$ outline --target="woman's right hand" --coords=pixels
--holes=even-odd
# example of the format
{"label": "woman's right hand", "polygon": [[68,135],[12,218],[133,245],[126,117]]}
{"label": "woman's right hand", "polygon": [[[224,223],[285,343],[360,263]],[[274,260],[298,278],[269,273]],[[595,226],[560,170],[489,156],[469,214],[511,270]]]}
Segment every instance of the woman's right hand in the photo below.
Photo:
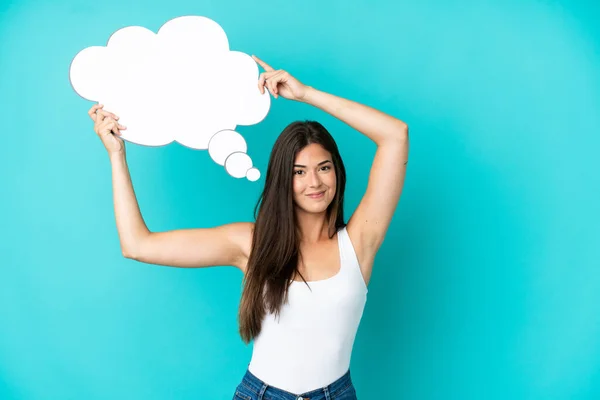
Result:
{"label": "woman's right hand", "polygon": [[119,124],[117,121],[119,117],[112,113],[102,109],[104,106],[100,104],[95,104],[87,113],[94,122],[94,130],[101,140],[110,155],[121,153],[125,153],[125,146],[124,141],[117,136],[121,136],[120,130],[128,129],[124,126]]}

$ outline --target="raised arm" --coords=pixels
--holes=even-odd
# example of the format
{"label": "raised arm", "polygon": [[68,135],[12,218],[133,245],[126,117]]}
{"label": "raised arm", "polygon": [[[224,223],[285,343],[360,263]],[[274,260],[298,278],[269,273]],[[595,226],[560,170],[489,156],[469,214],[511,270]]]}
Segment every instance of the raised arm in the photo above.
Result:
{"label": "raised arm", "polygon": [[364,278],[367,283],[370,279],[374,258],[383,241],[399,200],[405,179],[409,145],[407,124],[400,120],[370,107],[309,87],[302,101],[313,105],[333,115],[365,135],[375,142],[377,149],[371,168],[367,189],[361,201],[348,222],[347,229],[356,251]]}
{"label": "raised arm", "polygon": [[382,243],[396,207],[403,187],[408,159],[409,142],[408,137],[408,127],[406,123],[382,112],[362,104],[308,87],[303,101],[327,112],[341,120],[371,139],[378,146],[370,172],[367,189],[359,205],[348,222],[348,231],[353,230],[357,232],[361,244],[366,255],[374,255]]}
{"label": "raised arm", "polygon": [[118,117],[112,113],[102,110],[100,106],[95,106],[88,112],[95,124],[94,129],[107,149],[112,169],[113,199],[116,222],[122,253],[125,257],[151,264],[180,267],[236,266],[244,272],[251,246],[253,223],[247,222],[227,224],[211,228],[184,229],[161,232],[150,232],[144,221],[134,191],[127,163],[124,142],[119,138],[121,129],[127,129],[117,123]]}
{"label": "raised arm", "polygon": [[125,155],[111,156],[111,162],[113,174],[113,191],[115,215],[123,256],[145,263],[175,267],[188,267],[235,266],[244,272],[250,249],[252,235],[253,223],[247,222],[232,223],[210,228],[183,229],[161,232],[152,232],[147,228],[140,211],[128,170]]}
{"label": "raised arm", "polygon": [[258,86],[262,93],[265,87],[276,98],[281,96],[287,99],[303,102],[315,106],[337,118],[368,137],[378,146],[371,169],[367,189],[359,205],[348,222],[347,229],[358,257],[363,276],[367,284],[370,279],[374,257],[383,241],[401,194],[405,178],[409,144],[407,123],[368,106],[324,92],[303,84],[284,70],[276,70],[254,55],[254,60],[266,70],[259,77]]}

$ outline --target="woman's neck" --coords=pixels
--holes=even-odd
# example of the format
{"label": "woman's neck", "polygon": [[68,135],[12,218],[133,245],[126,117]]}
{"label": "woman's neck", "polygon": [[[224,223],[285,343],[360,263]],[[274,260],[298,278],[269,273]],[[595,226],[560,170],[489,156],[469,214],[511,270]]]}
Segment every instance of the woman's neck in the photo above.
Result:
{"label": "woman's neck", "polygon": [[296,215],[297,230],[301,243],[307,244],[316,243],[323,240],[329,240],[328,229],[328,220],[325,212],[323,213],[314,213],[298,212]]}

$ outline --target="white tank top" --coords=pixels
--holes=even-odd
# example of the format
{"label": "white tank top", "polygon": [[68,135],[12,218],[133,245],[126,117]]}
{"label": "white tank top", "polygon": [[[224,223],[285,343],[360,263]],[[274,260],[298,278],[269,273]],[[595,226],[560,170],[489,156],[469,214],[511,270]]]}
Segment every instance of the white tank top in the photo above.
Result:
{"label": "white tank top", "polygon": [[348,370],[354,341],[363,312],[368,290],[361,272],[355,251],[345,227],[337,232],[341,266],[339,272],[331,278],[315,281],[307,281],[311,289],[302,281],[293,281],[288,292],[288,303],[283,303],[279,318],[268,312],[262,322],[261,332],[254,340],[252,358],[248,367],[249,371],[268,385],[296,394],[300,394],[327,386],[345,374]]}

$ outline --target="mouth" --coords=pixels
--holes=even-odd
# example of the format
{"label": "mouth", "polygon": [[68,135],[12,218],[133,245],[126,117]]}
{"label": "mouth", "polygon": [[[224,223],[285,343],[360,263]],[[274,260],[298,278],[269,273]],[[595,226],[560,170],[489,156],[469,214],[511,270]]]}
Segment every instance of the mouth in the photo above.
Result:
{"label": "mouth", "polygon": [[319,192],[307,195],[309,198],[314,199],[318,199],[323,197],[325,192],[326,191],[322,191],[320,192]]}

